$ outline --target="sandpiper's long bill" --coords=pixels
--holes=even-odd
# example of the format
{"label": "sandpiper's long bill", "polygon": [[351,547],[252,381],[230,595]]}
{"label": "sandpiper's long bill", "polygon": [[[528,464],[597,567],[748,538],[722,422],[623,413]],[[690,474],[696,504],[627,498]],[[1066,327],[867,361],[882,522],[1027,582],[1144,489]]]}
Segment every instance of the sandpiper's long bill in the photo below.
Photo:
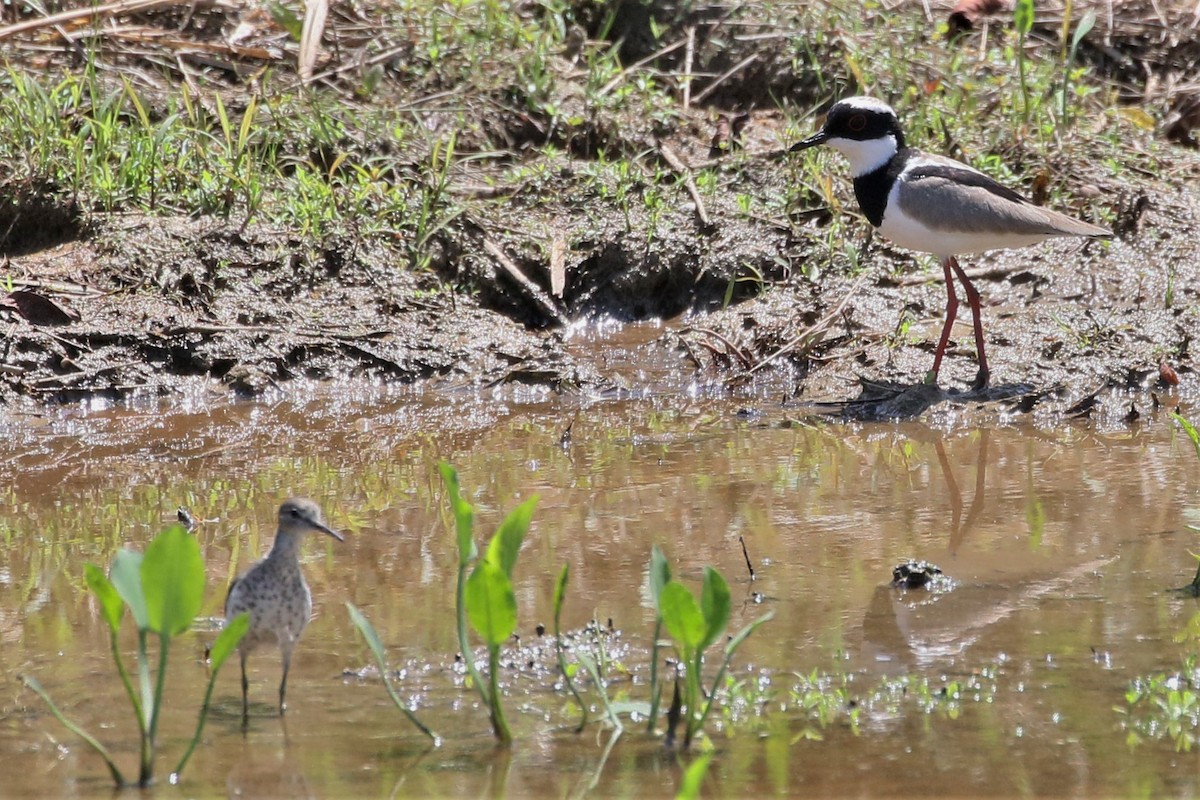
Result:
{"label": "sandpiper's long bill", "polygon": [[981,172],[960,162],[907,147],[896,113],[889,105],[875,98],[860,96],[842,100],[831,106],[823,126],[815,134],[791,147],[792,152],[827,143],[849,159],[856,199],[866,218],[881,234],[900,247],[934,254],[941,260],[947,288],[946,318],[927,380],[935,384],[959,305],[952,279],[957,275],[972,313],[979,367],[973,389],[986,388],[990,376],[982,331],[979,294],[957,260],[956,255],[1032,245],[1052,237],[1073,236],[1109,239],[1111,231],[1036,205]]}

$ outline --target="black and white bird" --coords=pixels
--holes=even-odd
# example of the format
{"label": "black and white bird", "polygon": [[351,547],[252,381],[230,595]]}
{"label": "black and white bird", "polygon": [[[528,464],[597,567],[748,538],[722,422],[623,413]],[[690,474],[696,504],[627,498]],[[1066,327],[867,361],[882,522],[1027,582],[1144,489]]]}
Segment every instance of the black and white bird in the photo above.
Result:
{"label": "black and white bird", "polygon": [[957,312],[958,300],[952,280],[957,275],[972,313],[979,367],[972,389],[985,389],[990,377],[982,331],[979,294],[957,260],[956,255],[1028,246],[1053,237],[1078,236],[1093,238],[1111,238],[1111,231],[1036,205],[981,172],[957,161],[908,147],[896,113],[889,105],[873,97],[855,96],[833,104],[820,131],[790,148],[794,152],[825,143],[842,153],[850,163],[855,194],[863,214],[881,234],[902,248],[935,254],[941,260],[947,287],[946,318],[926,382],[935,383]]}
{"label": "black and white bird", "polygon": [[243,723],[248,721],[248,682],[246,668],[248,654],[259,645],[272,641],[278,644],[282,658],[282,677],[279,688],[279,709],[281,716],[286,710],[286,687],[292,652],[311,616],[312,596],[299,565],[299,547],[302,536],[309,532],[321,532],[343,542],[343,537],[326,525],[318,505],[310,499],[290,498],[279,507],[277,532],[269,554],[231,584],[226,600],[224,612],[227,620],[243,612],[249,612],[250,626],[239,646],[242,679]]}

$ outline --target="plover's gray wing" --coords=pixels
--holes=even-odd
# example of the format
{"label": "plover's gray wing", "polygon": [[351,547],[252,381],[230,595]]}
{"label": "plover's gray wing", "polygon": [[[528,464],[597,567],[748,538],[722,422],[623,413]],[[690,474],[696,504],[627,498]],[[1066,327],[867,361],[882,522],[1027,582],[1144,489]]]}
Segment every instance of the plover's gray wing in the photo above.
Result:
{"label": "plover's gray wing", "polygon": [[1112,234],[1105,229],[1033,204],[1016,192],[979,171],[947,158],[922,153],[920,158],[911,160],[900,178],[899,204],[902,212],[934,230],[1002,236],[1044,238],[1054,236],[1108,237]]}

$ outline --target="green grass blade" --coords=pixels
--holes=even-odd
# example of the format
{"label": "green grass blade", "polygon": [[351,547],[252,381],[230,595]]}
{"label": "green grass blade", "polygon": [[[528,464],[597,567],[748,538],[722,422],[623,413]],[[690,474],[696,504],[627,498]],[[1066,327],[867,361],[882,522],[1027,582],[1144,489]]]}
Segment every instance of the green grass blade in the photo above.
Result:
{"label": "green grass blade", "polygon": [[1018,33],[1022,37],[1028,35],[1032,28],[1034,20],[1034,5],[1033,0],[1017,0],[1014,9],[1014,25]]}
{"label": "green grass blade", "polygon": [[580,663],[589,674],[592,680],[599,698],[609,720],[615,729],[619,731],[623,730],[623,726],[613,708],[608,696],[596,662],[591,656],[585,653],[579,653],[578,658]]}
{"label": "green grass blade", "polygon": [[1200,431],[1189,421],[1181,415],[1177,413],[1171,413],[1171,417],[1177,421],[1191,441],[1196,451],[1198,459],[1200,457]]}
{"label": "green grass blade", "polygon": [[725,652],[727,658],[732,656],[745,640],[760,626],[774,617],[774,612],[769,612],[750,623],[734,635],[726,645]]}
{"label": "green grass blade", "polygon": [[649,580],[651,595],[657,612],[659,608],[659,602],[662,589],[671,578],[670,566],[658,545],[653,545],[651,553],[649,572]]}
{"label": "green grass blade", "polygon": [[650,686],[651,698],[646,730],[651,733],[655,730],[661,699],[661,689],[658,676],[658,660],[659,640],[661,636],[662,622],[661,615],[656,619],[651,650],[650,679]]}
{"label": "green grass blade", "polygon": [[569,578],[569,562],[564,564],[556,582],[553,601],[553,616],[556,656],[558,665],[567,686],[579,707],[582,717],[576,732],[581,732],[586,726],[588,719],[588,709],[575,685],[570,672],[567,668],[562,640],[560,620]]}
{"label": "green grass blade", "polygon": [[474,510],[470,503],[462,498],[457,471],[447,463],[442,462],[437,466],[447,490],[449,503],[455,524],[460,566],[468,564],[477,557],[478,551],[472,536]]}
{"label": "green grass blade", "polygon": [[347,602],[346,606],[351,619],[360,632],[382,671],[386,662],[386,657],[384,647],[380,638],[372,623],[368,620],[354,604]]}
{"label": "green grass blade", "polygon": [[250,612],[242,612],[227,622],[211,646],[209,655],[211,668],[214,673],[219,669],[238,646],[250,627]]}
{"label": "green grass blade", "polygon": [[713,682],[712,687],[698,722],[698,729],[702,727],[711,711],[717,688],[720,686],[733,656],[745,640],[760,626],[773,618],[774,612],[769,612],[750,623],[733,636],[724,649],[724,656]]}
{"label": "green grass blade", "polygon": [[220,669],[248,631],[250,626],[250,612],[242,612],[227,622],[213,643],[209,651],[210,665],[210,676],[200,710],[196,729],[188,747],[170,776],[171,784],[177,784],[180,776],[201,738],[211,704],[211,699]]}
{"label": "green grass blade", "polygon": [[513,738],[502,709],[499,682],[499,645],[492,644],[488,646],[489,662],[489,684],[490,712],[494,734],[501,744],[507,746],[511,744]]}
{"label": "green grass blade", "polygon": [[125,779],[106,748],[97,740],[76,724],[65,717],[38,681],[30,676],[21,676],[22,683],[37,694],[45,702],[56,719],[74,734],[78,736],[96,751],[104,760],[117,787],[121,788],[127,785]]}
{"label": "green grass blade", "polygon": [[441,740],[436,734],[422,723],[401,699],[391,684],[384,647],[373,625],[354,604],[347,602],[346,605],[350,618],[365,640],[375,659],[386,691],[390,698],[412,724],[430,739],[435,747],[440,746]]}
{"label": "green grass blade", "polygon": [[671,570],[666,558],[659,546],[655,544],[652,548],[649,565],[649,588],[655,611],[655,625],[651,650],[650,675],[650,691],[651,695],[650,708],[647,721],[647,732],[653,732],[656,726],[661,697],[658,673],[658,652],[662,629],[661,595],[662,589],[671,579]]}
{"label": "green grass blade", "polygon": [[1073,62],[1075,58],[1075,54],[1081,42],[1091,31],[1096,23],[1097,17],[1095,9],[1091,7],[1085,14],[1077,25],[1073,34],[1071,44],[1071,61]]}

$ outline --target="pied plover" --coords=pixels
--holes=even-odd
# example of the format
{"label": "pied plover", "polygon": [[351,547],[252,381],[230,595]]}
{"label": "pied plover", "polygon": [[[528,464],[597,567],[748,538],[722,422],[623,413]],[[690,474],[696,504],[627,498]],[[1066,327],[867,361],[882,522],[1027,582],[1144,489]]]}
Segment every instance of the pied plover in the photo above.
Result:
{"label": "pied plover", "polygon": [[1035,205],[983,173],[957,161],[907,147],[897,115],[889,105],[872,97],[858,96],[839,101],[831,107],[821,130],[790,148],[794,152],[827,143],[849,159],[856,199],[868,221],[893,243],[907,249],[931,253],[940,258],[947,287],[946,318],[935,353],[934,364],[925,381],[935,384],[959,304],[953,284],[955,274],[962,285],[972,314],[979,367],[972,389],[979,390],[988,386],[989,373],[981,324],[979,294],[955,256],[998,249],[1023,247],[1059,236],[1112,237],[1108,230]]}

